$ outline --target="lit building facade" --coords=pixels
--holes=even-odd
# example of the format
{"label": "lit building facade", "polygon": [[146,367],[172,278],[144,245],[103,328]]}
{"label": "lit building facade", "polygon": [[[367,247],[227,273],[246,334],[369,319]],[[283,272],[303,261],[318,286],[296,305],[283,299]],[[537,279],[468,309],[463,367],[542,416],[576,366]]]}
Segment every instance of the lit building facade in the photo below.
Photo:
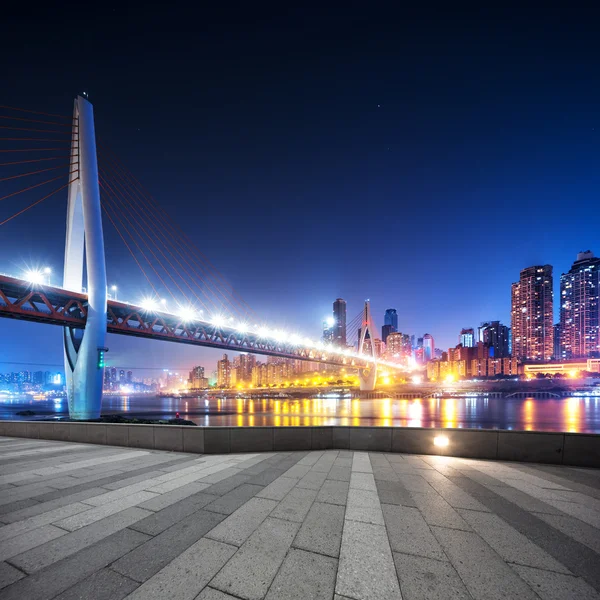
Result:
{"label": "lit building facade", "polygon": [[512,284],[511,304],[512,352],[513,357],[520,361],[539,361],[550,360],[553,354],[553,284],[552,265],[538,265],[521,270],[519,282]]}
{"label": "lit building facade", "polygon": [[231,363],[228,358],[227,354],[223,354],[223,358],[217,362],[217,387],[230,387],[231,383]]}
{"label": "lit building facade", "polygon": [[387,342],[387,338],[390,333],[398,332],[398,318],[396,309],[390,308],[385,311],[384,318],[384,324],[382,327],[382,340],[385,344]]}
{"label": "lit building facade", "polygon": [[435,357],[435,346],[433,336],[427,333],[423,337],[422,348],[423,346],[423,359],[425,362],[431,360]]}
{"label": "lit building facade", "polygon": [[596,258],[590,250],[578,254],[576,259],[568,273],[560,275],[560,354],[559,359],[575,359],[593,357],[600,357],[600,258]]}
{"label": "lit building facade", "polygon": [[464,347],[473,347],[475,344],[475,334],[473,328],[463,328],[460,333],[459,338],[459,343]]}
{"label": "lit building facade", "polygon": [[346,327],[346,304],[345,300],[338,298],[333,304],[333,317],[334,321],[333,328],[333,342],[337,345],[344,348],[346,347],[347,340]]}
{"label": "lit building facade", "polygon": [[491,357],[496,358],[506,358],[511,356],[510,343],[510,328],[504,325],[499,321],[490,321],[482,324],[478,329],[478,342],[482,343],[489,348]]}

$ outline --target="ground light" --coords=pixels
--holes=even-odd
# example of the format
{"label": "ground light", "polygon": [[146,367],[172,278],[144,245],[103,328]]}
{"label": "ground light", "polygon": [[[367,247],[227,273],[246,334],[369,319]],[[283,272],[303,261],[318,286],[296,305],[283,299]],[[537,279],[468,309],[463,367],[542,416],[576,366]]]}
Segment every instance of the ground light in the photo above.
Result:
{"label": "ground light", "polygon": [[439,436],[435,436],[433,442],[434,442],[434,446],[441,447],[446,447],[449,445],[449,441],[448,437],[441,435]]}

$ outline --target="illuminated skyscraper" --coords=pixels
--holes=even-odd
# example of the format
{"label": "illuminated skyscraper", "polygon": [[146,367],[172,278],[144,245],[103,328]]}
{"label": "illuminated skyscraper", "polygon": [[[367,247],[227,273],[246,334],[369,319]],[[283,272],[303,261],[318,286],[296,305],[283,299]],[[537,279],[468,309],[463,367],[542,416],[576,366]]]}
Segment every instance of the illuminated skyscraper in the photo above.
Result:
{"label": "illuminated skyscraper", "polygon": [[433,337],[429,334],[425,334],[423,337],[423,359],[425,362],[433,359],[435,355],[435,350],[434,341]]}
{"label": "illuminated skyscraper", "polygon": [[594,257],[593,252],[589,251],[579,253],[569,272],[560,276],[560,336],[561,354],[560,358],[564,359],[577,358],[594,358],[600,356],[600,258]]}
{"label": "illuminated skyscraper", "polygon": [[384,320],[384,324],[382,327],[382,341],[385,343],[389,334],[393,333],[398,331],[398,318],[396,309],[390,308],[385,311]]}
{"label": "illuminated skyscraper", "polygon": [[513,357],[520,361],[543,360],[550,360],[553,355],[553,278],[551,265],[539,265],[526,268],[520,272],[520,281],[512,284],[511,319],[513,343]]}
{"label": "illuminated skyscraper", "polygon": [[502,324],[498,321],[484,322],[478,329],[478,342],[481,342],[490,349],[490,357],[495,358],[506,358],[510,357],[510,328]]}
{"label": "illuminated skyscraper", "polygon": [[475,336],[473,328],[463,328],[460,333],[459,338],[459,343],[464,347],[475,347]]}
{"label": "illuminated skyscraper", "polygon": [[228,358],[227,354],[223,354],[223,358],[217,362],[217,387],[229,387],[231,382],[231,363]]}
{"label": "illuminated skyscraper", "polygon": [[337,345],[345,348],[347,343],[346,328],[346,304],[345,300],[338,298],[333,304],[333,317],[334,321],[333,332],[333,342]]}

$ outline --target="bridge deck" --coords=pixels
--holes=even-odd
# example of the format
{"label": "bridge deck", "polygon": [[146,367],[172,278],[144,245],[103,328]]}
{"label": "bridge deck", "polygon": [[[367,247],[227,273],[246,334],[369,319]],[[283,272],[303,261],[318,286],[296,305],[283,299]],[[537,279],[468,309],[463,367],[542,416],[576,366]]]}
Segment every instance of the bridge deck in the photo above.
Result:
{"label": "bridge deck", "polygon": [[0,583],[2,600],[87,599],[196,599],[200,600],[255,599],[361,599],[508,598],[600,598],[600,470],[481,461],[441,457],[337,451],[204,456],[25,439],[0,438]]}

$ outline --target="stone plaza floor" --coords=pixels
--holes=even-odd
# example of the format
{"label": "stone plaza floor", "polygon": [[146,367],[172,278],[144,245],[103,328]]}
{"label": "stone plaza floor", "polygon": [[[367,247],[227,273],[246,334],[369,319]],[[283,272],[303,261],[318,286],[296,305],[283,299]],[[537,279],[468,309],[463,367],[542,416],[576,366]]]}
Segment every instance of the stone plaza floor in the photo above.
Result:
{"label": "stone plaza floor", "polygon": [[0,438],[0,600],[76,600],[163,599],[167,600],[392,599],[600,599],[600,470],[441,457],[342,451],[287,452],[228,455],[197,455],[16,438]]}

